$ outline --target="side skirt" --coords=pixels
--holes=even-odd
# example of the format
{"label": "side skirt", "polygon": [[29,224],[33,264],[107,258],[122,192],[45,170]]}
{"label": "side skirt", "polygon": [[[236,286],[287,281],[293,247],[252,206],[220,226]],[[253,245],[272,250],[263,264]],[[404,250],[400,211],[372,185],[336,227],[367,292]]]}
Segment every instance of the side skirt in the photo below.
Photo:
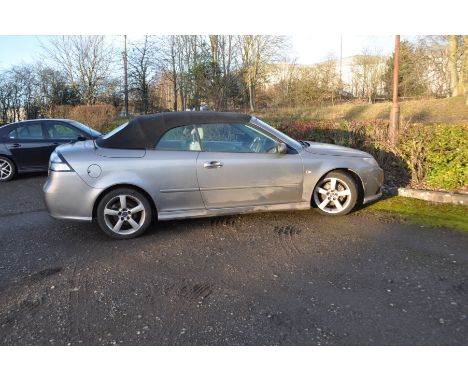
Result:
{"label": "side skirt", "polygon": [[310,202],[301,202],[299,203],[291,203],[270,205],[254,206],[240,207],[228,208],[206,209],[187,210],[179,211],[168,211],[158,213],[158,220],[170,220],[192,218],[197,218],[217,216],[241,214],[246,214],[260,212],[280,211],[289,210],[306,210],[311,208]]}

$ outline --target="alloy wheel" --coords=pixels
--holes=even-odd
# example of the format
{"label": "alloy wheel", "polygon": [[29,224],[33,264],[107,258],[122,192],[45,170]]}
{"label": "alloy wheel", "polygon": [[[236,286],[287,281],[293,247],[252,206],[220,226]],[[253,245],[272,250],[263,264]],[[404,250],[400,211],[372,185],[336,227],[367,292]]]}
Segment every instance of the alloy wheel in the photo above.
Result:
{"label": "alloy wheel", "polygon": [[10,162],[4,159],[0,158],[0,180],[4,180],[8,179],[11,175],[12,174],[13,170],[12,166]]}
{"label": "alloy wheel", "polygon": [[108,228],[118,235],[129,235],[138,231],[145,222],[146,216],[145,208],[142,202],[136,197],[132,195],[119,195],[112,198],[106,205],[104,209],[104,220]]}
{"label": "alloy wheel", "polygon": [[328,177],[321,180],[314,191],[314,201],[319,209],[329,214],[337,214],[345,210],[350,204],[352,197],[350,186],[343,180],[333,177]]}

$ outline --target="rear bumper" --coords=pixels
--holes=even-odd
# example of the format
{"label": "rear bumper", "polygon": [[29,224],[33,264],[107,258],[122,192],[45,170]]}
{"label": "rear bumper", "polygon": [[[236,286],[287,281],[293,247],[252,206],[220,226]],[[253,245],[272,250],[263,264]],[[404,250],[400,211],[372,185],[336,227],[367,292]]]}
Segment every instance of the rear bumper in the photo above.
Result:
{"label": "rear bumper", "polygon": [[91,221],[92,217],[94,204],[101,190],[89,186],[74,172],[59,172],[49,171],[49,175],[47,181],[43,187],[45,203],[50,215],[55,218],[60,219],[69,219],[87,221]]}

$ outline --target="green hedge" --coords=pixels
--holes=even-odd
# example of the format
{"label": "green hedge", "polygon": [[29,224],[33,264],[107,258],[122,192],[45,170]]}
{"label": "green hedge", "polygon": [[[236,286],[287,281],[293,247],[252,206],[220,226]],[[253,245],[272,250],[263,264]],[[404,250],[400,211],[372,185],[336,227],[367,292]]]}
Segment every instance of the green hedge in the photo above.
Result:
{"label": "green hedge", "polygon": [[[413,175],[413,179],[420,183],[424,183],[431,187],[445,189],[455,189],[468,186],[468,130],[467,126],[448,125],[418,125],[408,128],[400,140],[400,144],[404,158],[409,164],[413,164],[415,152],[419,155],[420,166],[419,173]],[[414,172],[413,166],[409,168]]]}
{"label": "green hedge", "polygon": [[398,139],[398,143],[393,145],[387,140],[388,121],[382,120],[360,121],[323,121],[295,121],[291,120],[283,121],[268,117],[264,119],[296,139],[309,140],[320,142],[332,143],[355,148],[366,151],[374,155],[381,167],[385,170],[387,182],[396,186],[406,186],[410,184],[415,187],[451,190],[461,190],[468,188],[468,125],[455,125],[441,124],[437,125],[417,124],[410,124],[403,127]]}

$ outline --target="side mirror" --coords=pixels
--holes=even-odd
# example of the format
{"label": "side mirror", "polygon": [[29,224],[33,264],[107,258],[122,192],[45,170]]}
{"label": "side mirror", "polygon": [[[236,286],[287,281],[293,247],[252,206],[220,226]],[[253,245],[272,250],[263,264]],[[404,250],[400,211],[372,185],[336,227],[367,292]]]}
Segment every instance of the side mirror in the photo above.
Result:
{"label": "side mirror", "polygon": [[280,142],[279,144],[278,142],[277,149],[277,153],[280,154],[286,154],[288,151],[287,145],[284,143]]}
{"label": "side mirror", "polygon": [[78,136],[76,140],[79,141],[86,141],[86,137],[82,135],[81,135],[79,136]]}

